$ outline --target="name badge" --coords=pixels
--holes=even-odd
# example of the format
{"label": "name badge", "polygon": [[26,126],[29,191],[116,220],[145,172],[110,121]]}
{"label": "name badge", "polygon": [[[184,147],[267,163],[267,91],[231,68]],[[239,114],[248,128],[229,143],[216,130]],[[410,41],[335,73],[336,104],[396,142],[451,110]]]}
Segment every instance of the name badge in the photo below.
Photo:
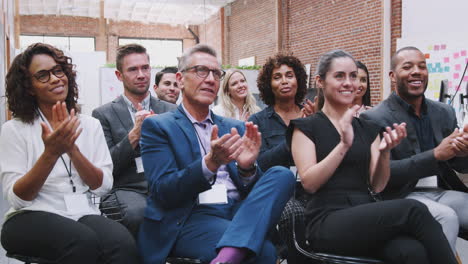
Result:
{"label": "name badge", "polygon": [[199,199],[199,204],[226,204],[228,203],[227,196],[227,190],[226,185],[222,184],[214,184],[211,189],[204,192],[200,193],[198,197]]}
{"label": "name badge", "polygon": [[431,176],[427,177],[420,179],[417,183],[416,187],[425,188],[434,188],[438,186],[437,181],[437,176]]}
{"label": "name badge", "polygon": [[64,198],[67,209],[68,212],[74,214],[80,213],[89,212],[89,203],[86,194],[68,194],[64,196]]}
{"label": "name badge", "polygon": [[138,158],[135,158],[136,169],[137,173],[143,173],[144,171],[143,163],[142,162],[142,158],[140,157],[136,157]]}

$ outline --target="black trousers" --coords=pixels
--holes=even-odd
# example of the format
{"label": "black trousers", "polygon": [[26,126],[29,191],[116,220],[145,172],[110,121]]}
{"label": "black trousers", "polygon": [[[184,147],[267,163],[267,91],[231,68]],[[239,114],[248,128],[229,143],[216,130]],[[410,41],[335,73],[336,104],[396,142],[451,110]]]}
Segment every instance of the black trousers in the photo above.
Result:
{"label": "black trousers", "polygon": [[316,251],[348,255],[374,256],[383,259],[385,263],[438,264],[457,264],[456,259],[439,223],[430,214],[426,206],[419,202],[409,199],[400,199],[366,204],[336,211],[331,213],[321,220],[317,226],[308,226],[307,237]]}
{"label": "black trousers", "polygon": [[6,250],[11,253],[35,257],[39,257],[67,264],[81,264],[106,263],[119,264],[140,263],[135,241],[132,236],[124,226],[114,221],[98,215],[88,215],[81,218],[77,221],[55,214],[41,211],[27,211],[13,216],[4,223],[1,235],[1,243]]}

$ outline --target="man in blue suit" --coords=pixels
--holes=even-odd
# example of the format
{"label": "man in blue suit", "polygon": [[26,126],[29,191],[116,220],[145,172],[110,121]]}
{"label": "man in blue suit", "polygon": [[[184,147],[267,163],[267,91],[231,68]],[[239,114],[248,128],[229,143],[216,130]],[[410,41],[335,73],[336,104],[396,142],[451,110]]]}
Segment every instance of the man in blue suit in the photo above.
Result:
{"label": "man in blue suit", "polygon": [[295,181],[291,171],[281,167],[273,167],[264,173],[257,168],[256,161],[261,143],[261,136],[256,125],[250,122],[244,123],[215,115],[208,109],[215,99],[224,73],[213,49],[205,45],[197,45],[188,51],[181,57],[176,78],[183,92],[183,103],[174,111],[146,119],[142,125],[141,151],[150,193],[143,223],[140,228],[138,243],[144,262],[154,264],[164,263],[168,255],[201,259],[205,263],[275,263],[276,257],[275,248],[268,239],[268,233],[275,225],[284,206],[292,194]]}

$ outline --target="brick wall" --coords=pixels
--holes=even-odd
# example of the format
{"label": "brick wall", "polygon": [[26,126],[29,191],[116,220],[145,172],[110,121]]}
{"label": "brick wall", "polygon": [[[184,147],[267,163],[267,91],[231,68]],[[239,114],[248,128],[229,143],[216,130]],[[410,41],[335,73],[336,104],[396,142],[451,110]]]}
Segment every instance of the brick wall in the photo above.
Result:
{"label": "brick wall", "polygon": [[[357,59],[365,63],[370,71],[372,105],[377,104],[381,99],[381,80],[383,45],[383,4],[381,0],[363,0],[359,1],[351,0],[281,0],[280,4],[281,16],[281,49],[293,52],[305,64],[311,64],[311,72],[314,73],[319,56],[325,52],[340,48],[350,52]],[[236,66],[238,59],[253,56],[257,56],[256,64],[262,65],[267,57],[273,55],[276,51],[276,31],[275,27],[276,19],[276,0],[238,0],[231,4],[231,15],[225,17],[225,43],[224,47],[225,61]],[[396,40],[401,34],[401,0],[392,0],[392,20],[391,24],[392,54],[395,50]]]}
{"label": "brick wall", "polygon": [[115,62],[116,49],[118,45],[118,41],[119,37],[136,38],[163,39],[179,39],[183,40],[183,49],[185,50],[196,44],[194,38],[184,26],[174,26],[163,24],[144,24],[136,22],[118,21],[114,21],[110,20],[105,26],[105,31],[100,34],[99,23],[99,19],[82,17],[60,16],[44,16],[35,15],[31,16],[21,16],[20,34],[42,35],[43,34],[59,36],[69,36],[96,37],[96,47],[105,46],[107,51],[107,60],[110,64]]}
{"label": "brick wall", "polygon": [[[311,73],[315,71],[316,64],[320,55],[330,50],[340,48],[352,53],[355,58],[365,63],[370,71],[372,104],[376,104],[381,100],[380,95],[383,47],[382,34],[383,7],[381,0],[293,0],[237,0],[228,7],[208,18],[205,25],[191,27],[200,38],[200,42],[209,44],[217,50],[224,64],[238,65],[238,59],[255,56],[257,65],[262,65],[268,56],[274,55],[278,48],[291,51],[302,60],[303,64],[311,64]],[[173,27],[168,25],[143,24],[135,22],[110,21],[106,24],[104,33],[99,33],[99,19],[75,17],[40,16],[21,16],[21,34],[41,34],[45,31],[52,35],[83,36],[94,36],[99,47],[104,46],[107,50],[107,60],[112,63],[115,61],[115,52],[119,37],[152,38],[182,39],[184,50],[195,45],[195,39],[184,26]],[[401,37],[401,12],[402,0],[391,0],[391,52],[395,51],[397,38]],[[277,16],[277,7],[280,11],[280,43],[278,43]]]}
{"label": "brick wall", "polygon": [[226,64],[238,65],[238,59],[254,56],[256,57],[256,64],[260,65],[264,63],[267,57],[275,53],[277,44],[276,35],[276,0],[237,0],[231,4],[231,16],[226,16],[225,23],[225,32],[226,36],[225,47],[225,51]]}
{"label": "brick wall", "polygon": [[311,64],[311,73],[315,72],[316,65],[321,54],[336,49],[342,49],[348,51],[358,60],[364,62],[370,71],[371,89],[371,99],[373,104],[377,104],[380,100],[380,94],[382,61],[381,57],[383,53],[382,34],[382,24],[383,8],[381,0],[368,0],[364,1],[344,0],[325,1],[321,0],[296,0],[289,2],[289,21],[288,48],[306,64]]}
{"label": "brick wall", "polygon": [[402,0],[391,0],[392,9],[391,14],[391,54],[394,54],[396,51],[396,39],[401,38],[401,34],[402,26],[401,24],[402,20]]}
{"label": "brick wall", "polygon": [[222,20],[224,19],[223,14],[223,10],[220,11],[213,15],[207,19],[205,24],[198,26],[198,30],[199,34],[200,42],[201,43],[207,44],[211,46],[215,49],[217,53],[219,58],[224,62],[222,57],[223,51],[222,47],[223,41],[223,35],[222,28],[224,23]]}

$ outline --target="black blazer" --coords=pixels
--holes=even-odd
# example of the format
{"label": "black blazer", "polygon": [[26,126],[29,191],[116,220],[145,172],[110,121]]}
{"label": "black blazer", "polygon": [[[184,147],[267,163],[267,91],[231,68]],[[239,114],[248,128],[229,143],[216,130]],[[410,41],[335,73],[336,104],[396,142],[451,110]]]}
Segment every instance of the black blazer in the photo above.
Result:
{"label": "black blazer", "polygon": [[[407,126],[407,138],[391,151],[391,178],[386,188],[383,193],[384,198],[403,198],[413,190],[418,180],[425,177],[436,175],[438,176],[439,187],[463,191],[468,191],[468,189],[460,180],[454,170],[464,173],[468,171],[468,158],[459,158],[457,157],[445,162],[441,162],[436,160],[433,153],[433,149],[422,152],[419,143],[416,132],[408,112],[398,103],[396,94],[392,93],[388,98],[372,109],[364,112],[360,115],[361,118],[371,120],[383,127],[390,126],[394,123],[406,122]],[[452,133],[457,126],[457,122],[454,110],[449,105],[427,99],[425,101],[431,122],[436,144],[437,145],[446,137]]]}
{"label": "black blazer", "polygon": [[[132,189],[138,191],[147,192],[147,184],[143,173],[137,174],[134,160],[139,154],[139,147],[135,151],[129,142],[128,135],[134,125],[126,103],[122,95],[118,98],[93,110],[92,115],[100,121],[103,128],[104,133],[111,155],[114,166],[113,174],[114,178],[114,188]],[[159,114],[176,109],[177,105],[162,101],[151,96],[150,103],[152,109],[154,113]]]}

